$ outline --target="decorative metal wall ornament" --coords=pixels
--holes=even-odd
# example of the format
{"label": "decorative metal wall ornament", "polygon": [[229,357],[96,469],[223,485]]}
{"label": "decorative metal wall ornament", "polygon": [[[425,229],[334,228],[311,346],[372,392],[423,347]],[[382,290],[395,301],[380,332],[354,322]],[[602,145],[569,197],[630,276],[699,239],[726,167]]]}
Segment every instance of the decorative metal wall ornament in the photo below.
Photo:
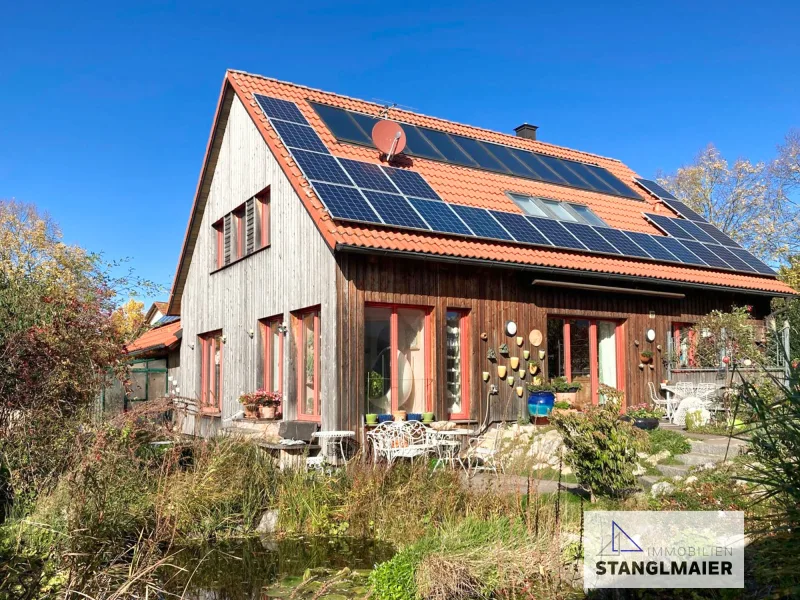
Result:
{"label": "decorative metal wall ornament", "polygon": [[539,370],[539,365],[535,363],[530,363],[529,366],[529,370],[531,374],[532,375],[536,375]]}
{"label": "decorative metal wall ornament", "polygon": [[495,352],[494,348],[490,347],[487,352],[487,359],[493,362],[497,360],[496,352]]}
{"label": "decorative metal wall ornament", "polygon": [[542,344],[543,337],[541,331],[537,329],[534,329],[530,332],[529,337],[530,342],[533,346],[537,347]]}
{"label": "decorative metal wall ornament", "polygon": [[499,346],[499,350],[500,354],[507,355],[508,355],[509,351],[508,344],[504,343]]}
{"label": "decorative metal wall ornament", "polygon": [[509,336],[513,336],[516,334],[517,330],[517,326],[515,322],[513,321],[508,321],[506,324],[506,331]]}

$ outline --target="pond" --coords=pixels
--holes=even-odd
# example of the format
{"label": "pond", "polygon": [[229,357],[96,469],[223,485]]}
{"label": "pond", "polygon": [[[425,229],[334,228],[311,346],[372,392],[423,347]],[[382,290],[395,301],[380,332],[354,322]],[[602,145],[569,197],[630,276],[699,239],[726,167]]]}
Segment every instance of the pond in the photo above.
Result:
{"label": "pond", "polygon": [[367,578],[370,570],[377,564],[391,558],[394,552],[391,546],[367,539],[302,537],[284,539],[254,538],[215,544],[182,547],[169,562],[176,567],[164,567],[160,573],[161,585],[165,591],[188,599],[207,600],[266,600],[272,598],[291,598],[301,599],[314,597],[341,600],[364,597],[368,593]]}

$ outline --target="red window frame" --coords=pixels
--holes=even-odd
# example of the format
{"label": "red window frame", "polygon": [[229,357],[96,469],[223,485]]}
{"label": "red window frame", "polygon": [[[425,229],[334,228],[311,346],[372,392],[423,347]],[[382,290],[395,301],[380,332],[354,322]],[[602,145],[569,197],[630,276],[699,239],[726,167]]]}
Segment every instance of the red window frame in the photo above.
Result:
{"label": "red window frame", "polygon": [[245,229],[246,215],[246,202],[232,211],[232,215],[235,225],[235,258],[232,260],[238,260],[244,257],[246,248],[245,240],[243,238],[243,234]]}
{"label": "red window frame", "polygon": [[[581,320],[589,322],[589,352],[591,391],[592,404],[599,405],[599,383],[597,339],[597,325],[598,321],[612,322],[616,324],[615,334],[616,354],[617,363],[616,368],[617,389],[624,393],[626,380],[625,355],[625,322],[616,319],[590,318],[578,315],[565,316],[561,315],[547,315],[547,319],[563,320],[564,364],[564,370],[567,381],[572,382],[571,363],[571,327],[570,320]],[[620,407],[624,413],[625,406]]]}
{"label": "red window frame", "polygon": [[[430,348],[432,313],[432,308],[428,306],[391,303],[383,303],[367,302],[364,307],[387,308],[391,309],[390,324],[390,336],[391,356],[396,357],[398,350],[398,310],[405,309],[411,309],[424,311],[425,318],[424,323],[423,352],[425,388],[424,393],[425,412],[431,411],[431,397],[432,385],[431,381]],[[391,409],[393,413],[398,410],[399,386],[398,361],[393,359],[391,363]],[[361,407],[366,406],[364,400]]]}
{"label": "red window frame", "polygon": [[[470,342],[471,338],[470,321],[470,313],[469,309],[457,308],[448,308],[445,312],[445,324],[447,312],[459,313],[460,341],[461,375],[461,411],[458,413],[450,413],[448,417],[452,420],[461,419],[468,419],[470,415]],[[445,367],[446,369],[447,352],[445,347]],[[443,339],[447,339],[446,331]]]}
{"label": "red window frame", "polygon": [[[320,335],[321,307],[317,306],[296,312],[294,316],[294,328],[297,350],[297,420],[320,421],[320,383],[319,379],[320,373]],[[314,315],[314,333],[313,396],[312,414],[302,412],[305,402],[305,384],[304,380],[306,351],[304,324],[305,316]]]}
{"label": "red window frame", "polygon": [[259,211],[260,227],[260,249],[270,245],[270,223],[271,213],[270,190],[268,188],[256,196],[257,205],[256,205]]}
{"label": "red window frame", "polygon": [[218,269],[222,267],[224,263],[224,217],[212,225],[216,233],[216,268]]}
{"label": "red window frame", "polygon": [[686,366],[676,365],[675,370],[694,368],[695,364],[695,354],[694,350],[696,333],[693,328],[694,324],[685,322],[673,322],[672,326],[673,342],[673,351],[676,355],[680,352],[681,338],[681,329],[688,329],[688,342],[689,346],[688,353],[688,363]]}
{"label": "red window frame", "polygon": [[[283,393],[284,346],[285,334],[282,328],[283,316],[279,315],[261,321],[261,327],[263,350],[263,389],[269,391]],[[274,337],[277,337],[278,355],[278,364],[277,389],[272,389],[273,371],[273,343]]]}
{"label": "red window frame", "polygon": [[[200,396],[202,413],[210,413],[217,414],[221,412],[222,408],[223,385],[224,381],[224,354],[222,336],[222,329],[198,335],[201,352],[201,392]],[[216,371],[213,364],[217,350],[219,350],[220,359],[219,382],[216,381]],[[219,394],[216,399],[210,397],[218,383]]]}

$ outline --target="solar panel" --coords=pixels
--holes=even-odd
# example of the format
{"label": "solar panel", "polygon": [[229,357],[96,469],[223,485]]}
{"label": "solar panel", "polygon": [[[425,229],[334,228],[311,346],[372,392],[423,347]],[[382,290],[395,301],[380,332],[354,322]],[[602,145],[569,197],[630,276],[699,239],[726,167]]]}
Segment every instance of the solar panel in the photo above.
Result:
{"label": "solar panel", "polygon": [[641,248],[626,235],[625,232],[604,227],[594,227],[594,230],[615,247],[624,255],[638,257],[650,258],[649,254]]}
{"label": "solar panel", "polygon": [[716,240],[702,229],[695,223],[682,218],[679,224],[681,228],[691,235],[698,241],[707,243],[716,244]]}
{"label": "solar panel", "polygon": [[294,149],[292,152],[293,157],[305,175],[308,180],[321,181],[331,183],[337,183],[351,186],[352,182],[335,158],[333,156]]}
{"label": "solar panel", "polygon": [[611,186],[601,179],[586,165],[582,163],[573,162],[568,166],[593,188],[599,192],[616,195],[617,191]]}
{"label": "solar panel", "polygon": [[371,223],[381,223],[380,219],[361,194],[356,188],[334,185],[314,181],[313,187],[333,218]]}
{"label": "solar panel", "polygon": [[677,200],[673,195],[656,182],[648,179],[637,178],[636,182],[652,194],[662,199]]}
{"label": "solar panel", "polygon": [[322,119],[328,128],[338,140],[343,140],[359,144],[372,145],[372,141],[370,135],[372,130],[364,131],[351,116],[357,113],[350,113],[334,107],[310,102],[311,105]]}
{"label": "solar panel", "polygon": [[438,202],[413,198],[408,199],[414,207],[430,226],[432,230],[441,232],[465,235],[472,235],[472,233],[453,211],[449,205],[443,202]]}
{"label": "solar panel", "polygon": [[740,248],[739,244],[732,239],[713,225],[709,223],[703,223],[697,222],[696,225],[716,240],[716,242],[722,245],[735,248]]}
{"label": "solar panel", "polygon": [[734,254],[728,249],[718,244],[704,244],[706,247],[736,270],[747,272],[757,272],[757,270],[746,262]]}
{"label": "solar panel", "polygon": [[364,195],[386,224],[425,230],[430,229],[404,197],[396,194],[391,194],[367,190],[363,190]]}
{"label": "solar panel", "polygon": [[708,249],[706,246],[699,242],[687,240],[683,240],[682,243],[692,252],[703,260],[707,265],[724,269],[731,269],[730,265]]}
{"label": "solar panel", "polygon": [[255,99],[266,116],[272,119],[279,119],[305,125],[309,125],[307,121],[296,105],[295,103],[258,94],[254,94]]}
{"label": "solar panel", "polygon": [[550,242],[523,216],[519,214],[496,211],[489,211],[514,238],[517,242],[546,246],[551,246]]}
{"label": "solar panel", "polygon": [[621,196],[641,200],[641,198],[626,184],[607,170],[601,167],[594,165],[586,165],[587,168],[594,173],[594,175],[601,179],[609,185]]}
{"label": "solar panel", "polygon": [[590,226],[585,224],[573,222],[562,222],[563,227],[566,229],[578,239],[590,250],[595,252],[615,254],[620,254],[620,252],[610,244]]}
{"label": "solar panel", "polygon": [[491,239],[508,240],[514,240],[493,217],[488,211],[484,209],[452,204],[451,207],[475,234],[477,236]]}
{"label": "solar panel", "polygon": [[738,248],[729,248],[730,251],[753,268],[760,274],[776,276],[776,272],[773,269],[744,249]]}
{"label": "solar panel", "polygon": [[273,120],[272,124],[282,139],[285,145],[291,148],[297,148],[324,153],[329,153],[327,148],[313,129],[309,126],[278,120]]}
{"label": "solar panel", "polygon": [[392,167],[383,166],[382,168],[392,180],[402,193],[410,196],[441,201],[441,198],[422,177],[422,176],[415,172]]}
{"label": "solar panel", "polygon": [[351,177],[358,187],[398,194],[397,189],[379,165],[343,158],[339,158],[340,163]]}
{"label": "solar panel", "polygon": [[577,238],[564,228],[560,222],[555,220],[538,217],[525,217],[542,233],[543,233],[554,246],[582,250],[587,249]]}
{"label": "solar panel", "polygon": [[643,249],[652,257],[658,260],[677,261],[676,257],[662,246],[660,245],[658,240],[654,239],[657,236],[652,236],[648,234],[629,231],[625,234]]}
{"label": "solar panel", "polygon": [[651,214],[649,213],[644,216],[653,223],[666,234],[676,238],[694,240],[693,236],[681,227],[677,220],[661,215]]}
{"label": "solar panel", "polygon": [[707,220],[684,203],[677,200],[667,199],[663,199],[664,203],[683,217],[691,221],[701,223],[707,223]]}
{"label": "solar panel", "polygon": [[653,236],[653,239],[666,248],[669,252],[673,254],[679,262],[684,264],[705,266],[707,264],[676,239],[667,237]]}

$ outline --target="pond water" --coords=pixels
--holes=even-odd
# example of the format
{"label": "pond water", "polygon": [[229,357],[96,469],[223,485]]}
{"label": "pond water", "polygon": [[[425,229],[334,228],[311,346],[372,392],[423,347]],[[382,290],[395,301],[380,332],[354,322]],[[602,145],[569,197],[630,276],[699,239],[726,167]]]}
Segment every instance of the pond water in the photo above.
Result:
{"label": "pond water", "polygon": [[277,540],[269,538],[255,538],[215,544],[182,547],[170,562],[181,569],[170,567],[162,569],[160,576],[165,591],[190,599],[205,600],[266,600],[272,598],[317,598],[331,600],[343,600],[363,597],[368,593],[367,578],[370,570],[377,564],[391,558],[393,550],[390,546],[369,539],[304,537]]}

